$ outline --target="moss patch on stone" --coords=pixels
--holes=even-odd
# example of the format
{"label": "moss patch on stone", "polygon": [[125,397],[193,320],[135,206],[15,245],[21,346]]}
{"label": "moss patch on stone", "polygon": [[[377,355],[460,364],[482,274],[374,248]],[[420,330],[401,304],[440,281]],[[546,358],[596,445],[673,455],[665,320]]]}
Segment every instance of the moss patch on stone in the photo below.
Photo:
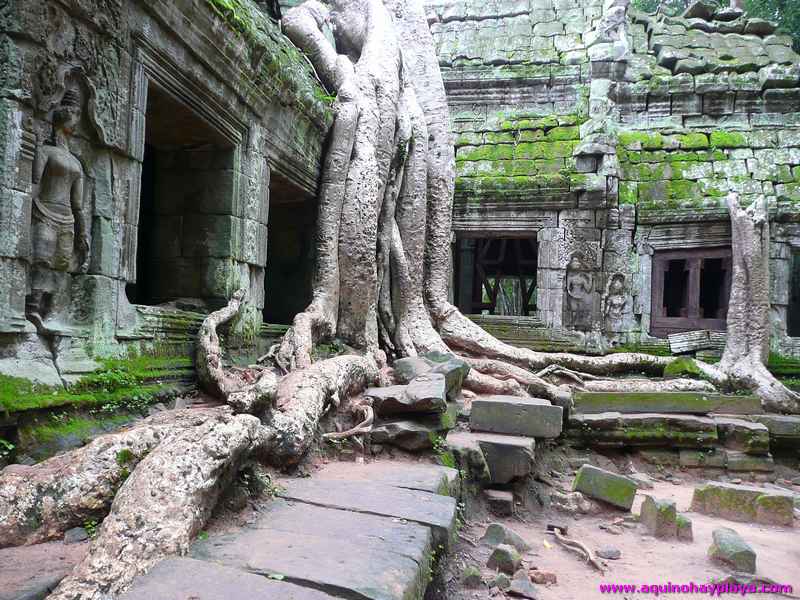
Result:
{"label": "moss patch on stone", "polygon": [[679,378],[704,379],[705,377],[695,361],[693,359],[686,357],[680,357],[670,363],[665,367],[664,376],[670,378]]}

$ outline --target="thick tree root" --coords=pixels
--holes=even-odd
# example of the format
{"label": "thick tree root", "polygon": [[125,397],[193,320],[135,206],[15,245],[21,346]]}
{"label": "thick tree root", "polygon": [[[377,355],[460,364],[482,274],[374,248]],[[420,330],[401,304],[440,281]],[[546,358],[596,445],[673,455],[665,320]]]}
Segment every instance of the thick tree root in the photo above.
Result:
{"label": "thick tree root", "polygon": [[373,428],[374,418],[374,412],[372,407],[367,404],[360,404],[353,407],[353,412],[361,414],[363,419],[358,425],[348,430],[340,432],[330,432],[323,435],[323,439],[336,440],[343,440],[355,436],[367,434],[371,432]]}
{"label": "thick tree root", "polygon": [[127,430],[98,437],[87,446],[61,454],[33,466],[12,465],[0,472],[0,547],[38,543],[60,537],[67,529],[82,525],[89,520],[100,520],[107,512],[120,486],[141,460],[161,444],[166,443],[178,434],[198,426],[225,413],[225,409],[196,409],[162,412]]}
{"label": "thick tree root", "polygon": [[309,368],[293,372],[282,379],[278,385],[276,407],[264,417],[271,436],[264,459],[277,466],[288,466],[297,464],[311,444],[316,434],[319,421],[329,405],[339,406],[341,398],[358,394],[378,380],[379,375],[377,362],[370,356],[341,356],[315,363]]}
{"label": "thick tree root", "polygon": [[504,381],[514,381],[521,385],[531,395],[550,400],[559,405],[569,406],[571,402],[571,393],[568,387],[554,385],[526,370],[517,366],[497,360],[462,357],[470,366],[473,371]]}
{"label": "thick tree root", "polygon": [[605,574],[605,569],[602,564],[598,561],[593,551],[590,550],[586,545],[581,542],[574,540],[562,535],[560,531],[557,529],[550,532],[562,545],[569,550],[578,554],[591,566],[603,574]]}
{"label": "thick tree root", "polygon": [[161,444],[144,459],[120,488],[109,515],[103,522],[96,538],[92,541],[88,555],[48,598],[52,600],[103,600],[123,592],[136,576],[144,572],[165,556],[186,553],[190,542],[206,523],[223,489],[234,477],[252,450],[262,443],[260,422],[254,416],[219,414],[198,426],[185,431]]}

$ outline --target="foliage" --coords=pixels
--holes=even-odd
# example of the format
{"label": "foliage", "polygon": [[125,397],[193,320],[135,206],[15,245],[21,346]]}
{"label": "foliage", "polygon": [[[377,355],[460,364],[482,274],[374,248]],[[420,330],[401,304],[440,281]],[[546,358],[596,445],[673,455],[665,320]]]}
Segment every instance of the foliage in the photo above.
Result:
{"label": "foliage", "polygon": [[93,520],[86,520],[83,525],[83,527],[87,533],[90,538],[95,538],[99,524],[97,520],[91,519]]}
{"label": "foliage", "polygon": [[4,459],[11,455],[15,448],[15,445],[7,440],[0,438],[0,460]]}

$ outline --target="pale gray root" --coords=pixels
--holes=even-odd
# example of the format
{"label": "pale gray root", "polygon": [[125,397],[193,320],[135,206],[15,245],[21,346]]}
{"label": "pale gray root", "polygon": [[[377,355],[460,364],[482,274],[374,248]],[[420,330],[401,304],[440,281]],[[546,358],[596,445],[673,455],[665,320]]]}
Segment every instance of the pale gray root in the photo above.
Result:
{"label": "pale gray root", "polygon": [[155,448],[135,469],[119,490],[110,513],[102,523],[85,559],[63,580],[49,598],[53,600],[105,600],[123,593],[136,576],[145,572],[165,556],[186,553],[191,541],[207,522],[222,490],[229,484],[254,449],[263,443],[261,426],[258,419],[252,416],[220,413],[202,424],[185,431]]}
{"label": "pale gray root", "polygon": [[239,312],[246,294],[246,289],[239,289],[225,307],[208,315],[200,328],[196,353],[196,368],[200,387],[213,396],[221,399],[233,407],[236,412],[256,414],[264,410],[271,402],[277,386],[277,376],[267,368],[253,369],[224,369],[223,364],[223,353],[217,329],[232,320]]}
{"label": "pale gray root", "polygon": [[605,573],[605,569],[599,561],[593,551],[581,542],[564,536],[557,527],[554,531],[550,532],[564,547],[580,555],[591,566],[603,574]]}
{"label": "pale gray root", "polygon": [[297,464],[310,446],[315,437],[320,419],[328,408],[339,406],[341,398],[359,394],[378,380],[379,369],[374,357],[370,356],[341,356],[318,362],[306,369],[290,373],[279,382],[275,407],[264,416],[270,439],[265,449],[264,458],[274,465],[283,467]]}
{"label": "pale gray root", "polygon": [[527,370],[505,362],[491,359],[481,359],[466,357],[462,357],[470,366],[472,370],[499,380],[514,381],[521,385],[530,395],[550,400],[560,405],[569,405],[571,400],[571,393],[568,387],[555,385],[534,374]]}
{"label": "pale gray root", "polygon": [[717,385],[749,390],[759,396],[764,407],[767,411],[793,414],[800,413],[800,395],[787,388],[772,375],[765,366],[770,347],[770,301],[769,294],[770,268],[770,238],[767,201],[763,195],[745,210],[740,206],[738,194],[731,192],[727,199],[731,219],[732,237],[732,279],[727,321],[727,335],[726,344],[721,361],[713,367],[697,361],[698,367]]}
{"label": "pale gray root", "polygon": [[148,453],[177,434],[196,427],[227,412],[226,408],[214,409],[199,409],[161,412],[126,430],[100,436],[85,446],[56,456],[35,465],[10,465],[0,472],[0,547],[24,545],[44,542],[61,537],[66,530],[83,525],[86,521],[102,519],[126,477]]}
{"label": "pale gray root", "polygon": [[354,427],[348,430],[340,432],[331,432],[323,434],[323,439],[336,440],[342,440],[361,435],[367,434],[371,432],[373,428],[374,418],[374,411],[371,405],[367,403],[361,403],[356,405],[352,409],[353,412],[361,415],[363,420]]}
{"label": "pale gray root", "polygon": [[643,393],[686,392],[713,393],[717,391],[714,385],[708,381],[685,379],[656,380],[650,379],[599,379],[585,382],[581,386],[583,390],[591,392]]}
{"label": "pale gray root", "polygon": [[478,395],[506,395],[524,397],[530,397],[524,386],[514,379],[504,379],[483,373],[476,369],[471,369],[463,381],[463,388]]}

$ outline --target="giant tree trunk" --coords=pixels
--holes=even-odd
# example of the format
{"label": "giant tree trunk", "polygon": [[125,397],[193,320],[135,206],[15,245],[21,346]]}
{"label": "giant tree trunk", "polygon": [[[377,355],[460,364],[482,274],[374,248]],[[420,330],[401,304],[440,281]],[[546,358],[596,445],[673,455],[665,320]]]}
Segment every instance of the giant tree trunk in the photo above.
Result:
{"label": "giant tree trunk", "polygon": [[741,208],[737,194],[731,193],[727,199],[731,220],[733,263],[732,282],[727,321],[727,340],[721,361],[716,367],[701,366],[706,374],[718,384],[751,391],[758,395],[766,409],[773,412],[800,413],[800,396],[779,382],[764,366],[770,351],[770,239],[767,202],[763,196],[746,209]]}

